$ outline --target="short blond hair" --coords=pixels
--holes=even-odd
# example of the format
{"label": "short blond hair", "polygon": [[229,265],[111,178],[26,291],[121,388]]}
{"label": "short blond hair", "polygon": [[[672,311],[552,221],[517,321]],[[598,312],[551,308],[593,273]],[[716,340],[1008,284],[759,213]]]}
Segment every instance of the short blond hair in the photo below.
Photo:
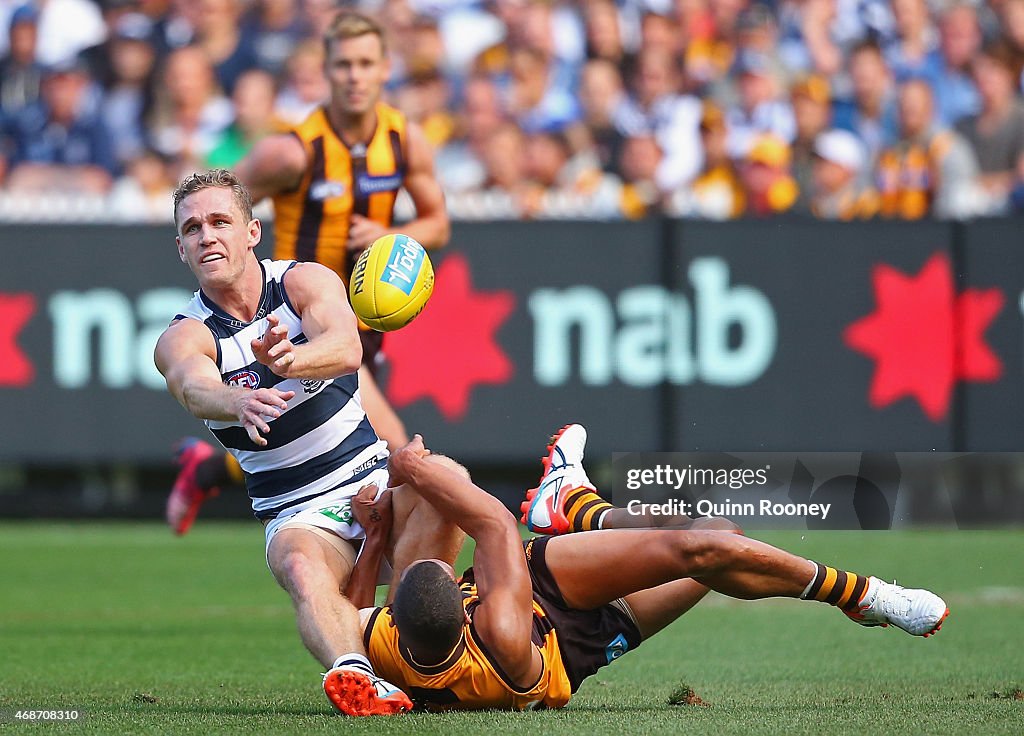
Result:
{"label": "short blond hair", "polygon": [[383,56],[387,54],[387,44],[383,27],[373,19],[368,16],[348,11],[342,11],[333,19],[324,36],[324,46],[326,54],[330,54],[330,44],[338,40],[354,38],[369,34],[376,35],[380,42]]}
{"label": "short blond hair", "polygon": [[173,192],[174,218],[176,229],[178,225],[178,209],[180,204],[186,197],[208,188],[226,188],[231,190],[236,204],[239,208],[247,222],[253,219],[253,205],[251,195],[247,189],[233,173],[225,169],[215,169],[204,172],[195,172],[185,177]]}

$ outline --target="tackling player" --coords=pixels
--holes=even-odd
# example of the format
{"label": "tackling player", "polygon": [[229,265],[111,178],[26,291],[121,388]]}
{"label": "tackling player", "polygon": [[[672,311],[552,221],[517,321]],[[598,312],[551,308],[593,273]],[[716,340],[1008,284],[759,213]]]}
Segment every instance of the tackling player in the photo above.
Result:
{"label": "tackling player", "polygon": [[[391,483],[407,483],[477,542],[473,567],[457,582],[449,565],[438,560],[419,560],[405,570],[392,605],[360,611],[368,654],[378,671],[404,690],[418,705],[431,709],[458,709],[564,707],[585,678],[660,631],[696,604],[710,589],[742,600],[779,596],[821,601],[837,607],[850,618],[864,626],[896,626],[913,635],[929,636],[940,628],[949,611],[942,599],[928,591],[909,589],[814,562],[738,534],[703,530],[608,530],[521,541],[514,519],[500,502],[443,463],[432,461],[419,436],[389,459]],[[582,467],[585,430],[572,424],[554,442],[541,485],[594,489]],[[356,606],[372,601],[372,589],[352,590]],[[375,564],[369,548],[356,565]]]}
{"label": "tackling player", "polygon": [[[402,225],[402,231],[429,249],[444,246],[450,231],[442,190],[435,177],[430,146],[419,127],[379,99],[390,70],[383,28],[368,17],[344,11],[335,18],[325,36],[325,64],[331,92],[329,101],[288,133],[263,138],[234,170],[256,201],[269,196],[274,202],[274,259],[321,262],[346,282],[359,253],[391,229],[395,201],[400,189],[406,189],[416,209],[416,219]],[[201,440],[190,439],[180,445],[177,460],[181,468],[167,501],[167,520],[177,534],[187,533],[203,502],[226,485],[244,480],[236,462]],[[374,429],[392,447],[402,447],[408,440],[402,422],[386,400],[374,377],[383,335],[360,324],[363,358],[359,372],[362,400]]]}

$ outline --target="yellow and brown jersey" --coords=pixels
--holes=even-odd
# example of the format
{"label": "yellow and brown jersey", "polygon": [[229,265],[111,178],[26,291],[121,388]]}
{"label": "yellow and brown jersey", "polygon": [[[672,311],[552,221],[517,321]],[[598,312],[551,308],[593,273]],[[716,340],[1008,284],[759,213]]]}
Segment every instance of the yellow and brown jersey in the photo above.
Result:
{"label": "yellow and brown jersey", "polygon": [[306,151],[309,164],[298,188],[273,196],[275,215],[275,260],[315,261],[332,269],[347,283],[355,259],[346,249],[351,214],[361,214],[387,227],[391,225],[396,196],[403,183],[407,168],[406,118],[400,112],[379,102],[375,109],[378,124],[370,141],[349,147],[333,128],[324,107],[319,108],[290,132],[299,139]]}
{"label": "yellow and brown jersey", "polygon": [[367,652],[377,674],[404,690],[418,705],[433,710],[460,709],[508,709],[521,710],[537,707],[560,708],[569,702],[572,687],[563,665],[557,636],[544,610],[538,602],[533,601],[533,624],[531,639],[542,655],[543,669],[536,683],[525,689],[516,686],[501,669],[480,639],[472,622],[473,615],[480,602],[474,582],[463,582],[461,586],[464,607],[471,622],[464,627],[462,640],[446,661],[432,666],[419,665],[402,655],[390,606],[375,609],[363,631]]}

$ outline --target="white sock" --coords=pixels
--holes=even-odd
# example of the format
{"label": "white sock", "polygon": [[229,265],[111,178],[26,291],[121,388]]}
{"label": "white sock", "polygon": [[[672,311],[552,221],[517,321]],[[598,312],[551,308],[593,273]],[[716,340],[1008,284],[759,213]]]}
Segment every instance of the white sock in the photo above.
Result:
{"label": "white sock", "polygon": [[332,668],[341,668],[361,671],[369,675],[375,675],[373,668],[367,657],[361,654],[353,652],[339,656],[335,661]]}

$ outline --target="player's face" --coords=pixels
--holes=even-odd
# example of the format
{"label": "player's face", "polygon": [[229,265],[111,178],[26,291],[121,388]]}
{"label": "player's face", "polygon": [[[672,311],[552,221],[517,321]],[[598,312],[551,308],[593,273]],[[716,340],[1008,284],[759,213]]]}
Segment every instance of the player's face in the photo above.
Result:
{"label": "player's face", "polygon": [[180,259],[188,265],[204,288],[228,287],[237,281],[245,269],[250,252],[260,240],[261,228],[258,219],[247,220],[235,200],[231,189],[212,186],[189,195],[178,205],[179,234],[177,240]]}
{"label": "player's face", "polygon": [[379,98],[390,71],[389,64],[378,36],[374,34],[365,34],[354,38],[340,39],[331,43],[326,61],[326,73],[330,83],[332,104],[348,115],[360,115],[371,111]]}

